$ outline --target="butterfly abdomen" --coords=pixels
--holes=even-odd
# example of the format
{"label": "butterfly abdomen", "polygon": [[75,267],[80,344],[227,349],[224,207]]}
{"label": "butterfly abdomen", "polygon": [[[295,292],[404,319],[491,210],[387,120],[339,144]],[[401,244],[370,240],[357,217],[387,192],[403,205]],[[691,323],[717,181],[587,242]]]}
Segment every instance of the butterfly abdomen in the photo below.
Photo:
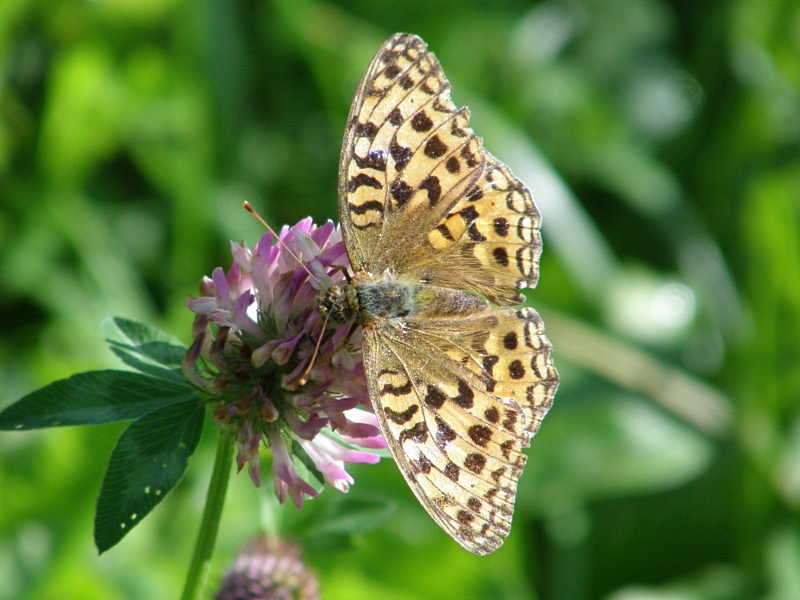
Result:
{"label": "butterfly abdomen", "polygon": [[485,310],[490,307],[486,300],[464,291],[440,287],[402,279],[360,279],[350,284],[356,288],[356,296],[359,309],[359,322],[364,326],[376,319],[388,319],[401,317],[422,317],[426,318],[454,316],[472,314]]}

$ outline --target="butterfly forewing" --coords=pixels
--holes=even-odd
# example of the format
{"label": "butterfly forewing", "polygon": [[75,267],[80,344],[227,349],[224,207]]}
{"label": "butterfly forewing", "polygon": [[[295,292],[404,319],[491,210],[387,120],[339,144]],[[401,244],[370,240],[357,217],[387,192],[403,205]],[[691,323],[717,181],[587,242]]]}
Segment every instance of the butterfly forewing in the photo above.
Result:
{"label": "butterfly forewing", "polygon": [[503,164],[486,152],[468,126],[469,112],[452,104],[449,85],[436,58],[418,37],[398,33],[381,46],[360,84],[348,120],[340,162],[339,209],[346,249],[355,273],[351,288],[358,304],[353,317],[363,328],[364,367],[372,403],[386,441],[409,486],[433,519],[460,544],[475,554],[486,554],[500,546],[509,532],[518,482],[526,457],[522,453],[551,405],[558,381],[540,318],[532,308],[499,309],[492,305],[509,306],[524,300],[518,289],[536,285],[540,250],[539,217],[528,190]]}
{"label": "butterfly forewing", "polygon": [[468,127],[469,114],[466,109],[457,110],[450,98],[450,86],[436,58],[419,38],[399,33],[388,40],[377,53],[360,84],[347,123],[340,162],[339,185],[339,209],[345,241],[352,267],[357,271],[369,266],[375,273],[402,263],[406,254],[412,252],[447,212],[475,184],[483,169],[484,157],[480,141]]}

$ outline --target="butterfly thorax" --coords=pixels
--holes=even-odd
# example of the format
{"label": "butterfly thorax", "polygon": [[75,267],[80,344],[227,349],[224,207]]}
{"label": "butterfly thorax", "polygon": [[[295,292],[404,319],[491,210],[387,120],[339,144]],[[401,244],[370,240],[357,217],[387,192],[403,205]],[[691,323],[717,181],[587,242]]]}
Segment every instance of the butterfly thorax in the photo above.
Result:
{"label": "butterfly thorax", "polygon": [[464,291],[434,286],[408,278],[396,277],[389,270],[377,277],[367,272],[362,271],[355,274],[352,281],[344,286],[333,286],[320,296],[320,308],[335,322],[354,322],[367,327],[380,320],[410,317],[419,317],[454,316],[477,313],[490,307],[486,300]]}

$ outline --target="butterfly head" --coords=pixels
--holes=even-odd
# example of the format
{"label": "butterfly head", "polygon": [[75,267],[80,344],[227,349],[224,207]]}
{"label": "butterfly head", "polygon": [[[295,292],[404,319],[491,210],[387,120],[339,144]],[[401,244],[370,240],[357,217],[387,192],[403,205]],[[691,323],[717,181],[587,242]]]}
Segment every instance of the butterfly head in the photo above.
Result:
{"label": "butterfly head", "polygon": [[359,305],[355,288],[351,283],[344,286],[332,285],[326,290],[320,293],[317,300],[321,316],[336,324],[357,321],[359,312]]}

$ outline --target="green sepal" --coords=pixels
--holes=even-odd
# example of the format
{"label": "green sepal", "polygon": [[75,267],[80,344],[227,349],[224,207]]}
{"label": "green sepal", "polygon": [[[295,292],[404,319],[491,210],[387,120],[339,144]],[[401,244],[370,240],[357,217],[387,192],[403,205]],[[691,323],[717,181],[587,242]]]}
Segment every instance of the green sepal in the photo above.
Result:
{"label": "green sepal", "polygon": [[322,491],[324,487],[324,477],[311,458],[299,443],[293,437],[285,436],[291,440],[289,453],[292,463],[301,479],[318,492]]}

